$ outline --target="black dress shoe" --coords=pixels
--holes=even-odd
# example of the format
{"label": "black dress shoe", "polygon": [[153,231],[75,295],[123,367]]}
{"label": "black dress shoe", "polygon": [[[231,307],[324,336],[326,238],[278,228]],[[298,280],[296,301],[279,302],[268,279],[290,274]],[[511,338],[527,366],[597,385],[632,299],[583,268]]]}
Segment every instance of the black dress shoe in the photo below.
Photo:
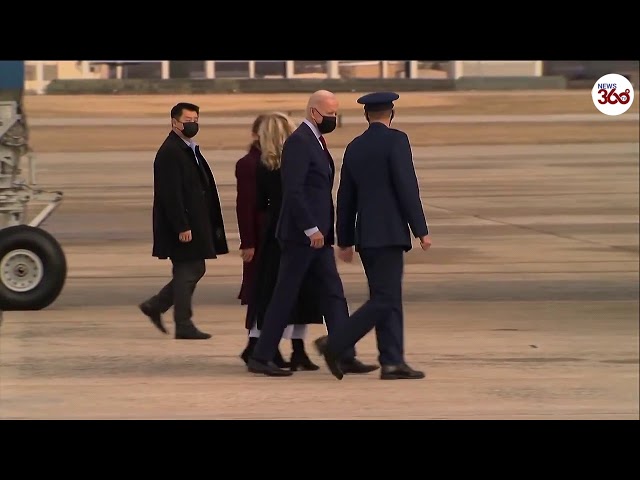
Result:
{"label": "black dress shoe", "polygon": [[[252,355],[255,347],[259,339],[255,337],[249,337],[248,343],[247,345],[239,357],[245,362],[243,363],[248,364],[248,360]],[[282,369],[286,368],[290,368],[291,365],[290,362],[285,361],[280,351],[278,349],[274,358],[274,362],[276,366]]]}
{"label": "black dress shoe", "polygon": [[379,365],[368,365],[363,363],[357,359],[353,359],[348,361],[344,361],[344,360],[340,362],[341,368],[344,374],[364,374],[372,372],[379,369]]}
{"label": "black dress shoe", "polygon": [[189,327],[184,327],[180,328],[176,327],[175,335],[175,339],[188,340],[205,340],[211,338],[211,334],[206,333],[199,330],[194,326]]}
{"label": "black dress shoe", "polygon": [[319,354],[323,356],[326,363],[328,367],[331,372],[338,380],[342,380],[344,375],[337,357],[336,357],[328,350],[327,346],[328,336],[322,336],[314,341],[314,344]]}
{"label": "black dress shoe", "polygon": [[275,356],[273,360],[273,363],[278,367],[282,369],[291,367],[291,363],[286,361],[283,357],[279,349],[278,349]]}
{"label": "black dress shoe", "polygon": [[406,364],[401,364],[399,365],[383,365],[381,372],[381,379],[385,380],[406,379],[422,379],[426,376],[424,372],[413,369]]}
{"label": "black dress shoe", "polygon": [[269,362],[265,363],[257,360],[253,358],[249,358],[247,365],[248,367],[248,371],[252,373],[262,374],[267,376],[278,377],[290,376],[293,375],[292,371],[281,369],[273,362]]}
{"label": "black dress shoe", "polygon": [[295,372],[299,370],[304,371],[317,371],[320,367],[312,362],[305,351],[294,351],[291,356],[290,369]]}
{"label": "black dress shoe", "polygon": [[241,354],[240,357],[243,361],[246,364],[244,365],[248,364],[248,361],[252,354],[256,344],[257,344],[258,338],[253,337],[249,337],[247,346],[245,348]]}
{"label": "black dress shoe", "polygon": [[161,314],[160,312],[152,308],[151,304],[144,302],[138,306],[143,314],[147,316],[154,326],[167,335],[168,332],[163,324]]}

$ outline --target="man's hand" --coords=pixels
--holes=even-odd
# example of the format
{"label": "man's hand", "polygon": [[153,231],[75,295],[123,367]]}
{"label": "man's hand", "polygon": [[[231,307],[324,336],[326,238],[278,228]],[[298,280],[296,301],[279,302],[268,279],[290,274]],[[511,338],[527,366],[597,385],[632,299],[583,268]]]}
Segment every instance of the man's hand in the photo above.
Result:
{"label": "man's hand", "polygon": [[250,263],[253,259],[255,252],[255,248],[249,248],[245,249],[240,249],[240,253],[242,260],[246,263]]}
{"label": "man's hand", "polygon": [[324,245],[324,238],[323,234],[319,231],[314,233],[314,234],[310,236],[311,247],[314,248],[318,249],[323,247]]}
{"label": "man's hand", "polygon": [[192,238],[192,234],[191,230],[186,230],[188,231],[181,232],[179,235],[179,241],[185,243],[191,242]]}
{"label": "man's hand", "polygon": [[422,250],[426,251],[427,250],[430,248],[431,244],[431,240],[429,235],[427,235],[420,238],[420,243]]}
{"label": "man's hand", "polygon": [[354,251],[353,247],[339,247],[338,250],[337,254],[340,259],[344,262],[349,263],[351,263],[353,259]]}

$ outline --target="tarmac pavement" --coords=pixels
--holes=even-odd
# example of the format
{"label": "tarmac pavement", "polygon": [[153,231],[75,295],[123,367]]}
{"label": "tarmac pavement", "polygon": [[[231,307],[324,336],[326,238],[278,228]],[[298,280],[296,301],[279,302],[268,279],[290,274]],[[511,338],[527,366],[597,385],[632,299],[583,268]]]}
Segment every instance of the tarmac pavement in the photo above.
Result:
{"label": "tarmac pavement", "polygon": [[[238,355],[245,344],[244,309],[237,302],[241,267],[234,210],[235,188],[233,165],[243,151],[208,152],[219,187],[232,254],[208,262],[208,271],[195,293],[195,322],[214,337],[202,342],[177,341],[156,331],[134,306],[169,280],[168,263],[151,258],[152,152],[39,153],[37,174],[42,187],[64,191],[65,201],[44,226],[61,241],[69,261],[69,281],[57,302],[42,312],[6,312],[0,332],[0,418],[168,418],[467,419],[639,419],[638,275],[639,247],[639,144],[594,144],[443,147],[413,149],[433,244],[431,251],[412,250],[406,257],[405,294],[406,352],[408,363],[427,372],[425,381],[383,382],[374,374],[335,381],[314,351],[310,355],[323,368],[277,380],[248,374]],[[357,308],[366,298],[366,284],[359,262],[339,266],[351,308]],[[358,346],[362,360],[376,362],[375,335],[369,334]],[[322,327],[312,326],[309,341],[322,333]],[[291,350],[284,340],[282,352]]]}

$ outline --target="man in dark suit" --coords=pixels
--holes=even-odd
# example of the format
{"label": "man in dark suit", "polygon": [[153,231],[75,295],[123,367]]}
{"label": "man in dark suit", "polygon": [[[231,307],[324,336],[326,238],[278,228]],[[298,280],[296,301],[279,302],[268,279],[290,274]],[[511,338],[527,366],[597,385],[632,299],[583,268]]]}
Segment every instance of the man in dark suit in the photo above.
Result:
{"label": "man in dark suit", "polygon": [[[272,376],[290,376],[291,372],[277,367],[272,361],[305,277],[315,284],[328,331],[333,331],[349,320],[349,314],[342,283],[337,270],[333,247],[334,239],[334,208],[332,192],[335,172],[334,162],[327,149],[323,135],[332,132],[336,126],[338,102],[334,94],[325,90],[312,94],[307,105],[305,120],[286,141],[283,147],[281,172],[283,197],[276,235],[281,244],[281,256],[278,279],[268,308],[265,315],[260,338],[248,363],[248,371]],[[365,373],[377,370],[377,366],[366,365],[355,358],[355,350],[352,346],[343,352],[338,362],[343,373]]]}
{"label": "man in dark suit", "polygon": [[431,244],[428,227],[422,205],[408,137],[405,133],[389,127],[394,115],[394,102],[399,96],[388,91],[362,96],[357,102],[365,105],[365,116],[369,124],[368,129],[347,146],[344,156],[337,198],[337,241],[339,248],[338,256],[344,261],[351,263],[355,246],[359,253],[369,284],[370,298],[361,308],[366,311],[385,308],[385,316],[365,315],[354,317],[335,335],[329,331],[329,336],[318,339],[316,343],[328,364],[358,341],[375,327],[381,367],[381,379],[424,379],[424,373],[413,369],[406,364],[404,356],[402,295],[403,255],[412,248],[410,232],[419,239],[423,250],[427,250]]}
{"label": "man in dark suit", "polygon": [[192,320],[192,297],[197,284],[206,272],[205,259],[214,259],[219,255],[229,253],[219,197],[213,174],[193,137],[198,133],[199,107],[189,103],[178,103],[170,112],[172,130],[157,152],[154,164],[153,232],[154,240],[152,255],[160,259],[171,259],[173,278],[159,293],[139,305],[140,309],[162,333],[167,333],[160,316],[174,306],[175,339],[208,339],[212,336],[197,329]]}

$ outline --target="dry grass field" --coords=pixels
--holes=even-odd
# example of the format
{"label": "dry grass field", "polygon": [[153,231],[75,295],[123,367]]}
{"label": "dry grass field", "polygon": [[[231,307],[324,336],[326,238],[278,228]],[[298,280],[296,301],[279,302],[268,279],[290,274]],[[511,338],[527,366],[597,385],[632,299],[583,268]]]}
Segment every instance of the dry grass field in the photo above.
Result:
{"label": "dry grass field", "polygon": [[[299,114],[304,108],[308,95],[303,93],[282,94],[222,94],[200,95],[143,95],[139,96],[123,95],[29,96],[24,100],[27,114],[42,117],[116,117],[120,116],[151,117],[167,117],[170,106],[180,101],[188,101],[201,105],[202,115],[242,116],[257,114],[266,110],[279,110]],[[588,91],[517,91],[509,92],[402,92],[396,104],[399,115],[416,114],[451,115],[474,114],[522,114],[597,113]],[[356,100],[364,92],[338,93],[342,113],[359,113],[363,110]],[[629,111],[633,113],[639,113],[637,100]]]}
{"label": "dry grass field", "polygon": [[[604,142],[639,142],[638,122],[607,123],[609,122],[511,124],[505,123],[447,124],[402,124],[396,126],[408,134],[413,146],[516,144],[593,143]],[[36,152],[78,152],[91,150],[106,151],[153,151],[161,144],[168,132],[168,126],[142,126],[134,128],[130,126],[82,127],[36,127],[31,130],[32,146]],[[214,126],[203,126],[197,138],[198,142],[206,150],[244,149],[250,141],[249,124],[247,127],[235,126],[224,127]],[[364,125],[346,125],[326,137],[330,148],[342,148],[365,129]]]}
{"label": "dry grass field", "polygon": [[[395,126],[408,133],[414,146],[466,145],[475,144],[527,144],[625,142],[638,142],[639,136],[637,120],[613,123],[603,116],[603,122],[573,123],[469,123],[454,125],[446,123],[403,123],[402,115],[484,115],[597,114],[588,91],[533,92],[468,92],[446,93],[404,92],[396,103],[398,113]],[[271,110],[285,111],[297,116],[301,116],[308,94],[237,94],[217,95],[180,95],[102,96],[89,95],[67,96],[27,96],[26,109],[30,118],[96,118],[167,117],[170,106],[182,99],[201,105],[201,117],[214,116],[248,116]],[[164,126],[141,125],[134,129],[124,126],[36,126],[31,129],[32,146],[36,152],[80,151],[153,150],[161,143],[168,129]],[[205,126],[197,138],[205,149],[243,149],[248,144],[250,121],[245,125]],[[363,117],[362,124],[348,123],[327,137],[330,147],[341,148],[365,129],[366,123]],[[362,93],[338,94],[344,115],[360,115],[363,109],[355,101]],[[637,101],[629,112],[638,112]]]}

